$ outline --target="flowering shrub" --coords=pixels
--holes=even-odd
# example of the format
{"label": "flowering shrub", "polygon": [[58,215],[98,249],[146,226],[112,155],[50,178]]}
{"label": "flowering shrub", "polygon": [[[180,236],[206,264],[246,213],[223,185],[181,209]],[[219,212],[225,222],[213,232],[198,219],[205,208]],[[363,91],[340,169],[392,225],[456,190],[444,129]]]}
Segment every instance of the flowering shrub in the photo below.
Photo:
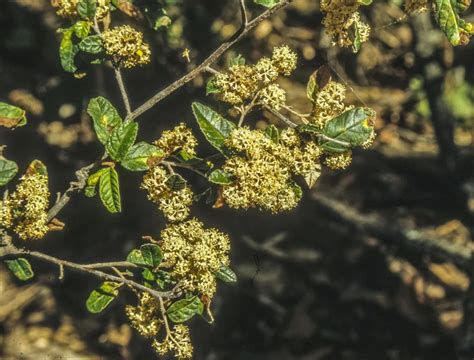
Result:
{"label": "flowering shrub", "polygon": [[[113,9],[140,19],[140,8],[125,0],[51,0],[58,15],[72,22],[71,27],[60,29],[62,36],[59,52],[62,68],[80,78],[82,74],[74,61],[79,51],[91,55],[95,64],[111,63],[127,113],[121,114],[111,102],[102,96],[91,99],[87,107],[97,138],[104,148],[104,154],[100,160],[77,171],[77,178],[51,208],[46,165],[34,159],[12,193],[5,192],[0,204],[1,255],[12,256],[6,263],[10,270],[23,281],[33,277],[33,271],[25,256],[32,256],[58,265],[62,271],[67,267],[91,274],[104,280],[85,302],[91,313],[102,312],[126,285],[137,294],[137,305],[127,305],[125,311],[133,327],[144,337],[151,338],[153,347],[160,356],[172,351],[178,359],[190,359],[193,352],[187,321],[198,315],[212,323],[211,305],[218,281],[235,282],[236,276],[229,264],[230,241],[227,235],[191,217],[193,203],[204,197],[209,204],[239,209],[257,208],[272,213],[288,211],[297,206],[304,193],[297,180],[302,178],[309,189],[318,181],[323,165],[333,169],[344,169],[350,165],[354,147],[369,147],[375,139],[374,110],[344,103],[346,87],[333,80],[327,68],[323,67],[315,71],[308,80],[307,97],[312,106],[311,113],[301,114],[288,103],[286,91],[280,84],[279,78],[291,76],[298,64],[298,56],[289,46],[276,46],[271,54],[250,65],[242,56],[234,58],[226,69],[217,70],[210,66],[232,45],[273,13],[289,4],[289,0],[254,0],[267,8],[258,18],[248,21],[244,0],[240,1],[243,24],[238,33],[222,45],[199,66],[152,97],[140,107],[132,111],[122,75],[123,69],[146,65],[151,61],[151,51],[141,32],[128,25],[110,27]],[[56,217],[69,201],[73,192],[82,192],[89,197],[98,196],[106,209],[113,214],[122,211],[119,171],[144,172],[141,187],[166,218],[167,223],[158,240],[148,237],[142,246],[131,251],[124,261],[83,265],[61,260],[42,253],[28,250],[26,241],[43,239],[49,231],[62,229],[64,225]],[[152,143],[137,141],[139,116],[177,89],[205,72],[210,73],[205,92],[229,111],[221,114],[208,105],[197,102],[192,103],[193,114],[202,134],[194,134],[184,123],[165,131]],[[321,9],[325,14],[323,24],[336,45],[357,49],[369,38],[370,27],[360,19],[359,7],[369,5],[371,1],[321,0]],[[472,25],[462,21],[458,15],[468,7],[464,1],[406,1],[405,8],[410,13],[435,7],[435,16],[453,45],[466,43],[472,34]],[[12,129],[26,125],[27,117],[23,109],[0,102],[0,126]],[[18,165],[0,155],[0,186],[6,186],[18,173]],[[279,127],[272,125],[260,130],[248,123],[247,115],[255,110],[278,121]],[[208,180],[209,188],[199,192],[180,173],[181,169],[191,170]],[[204,156],[197,153],[198,140],[205,140],[217,150],[215,154]]]}

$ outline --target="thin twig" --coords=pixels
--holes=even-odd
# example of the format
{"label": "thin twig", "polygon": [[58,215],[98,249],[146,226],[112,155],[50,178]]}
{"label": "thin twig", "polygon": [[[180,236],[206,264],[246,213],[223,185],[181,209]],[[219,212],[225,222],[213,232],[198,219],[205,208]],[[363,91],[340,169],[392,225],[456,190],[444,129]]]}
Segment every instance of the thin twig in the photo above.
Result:
{"label": "thin twig", "polygon": [[259,95],[259,92],[257,92],[257,93],[253,98],[249,104],[242,109],[240,118],[238,123],[238,127],[241,127],[246,116],[253,108],[255,106],[255,102]]}
{"label": "thin twig", "polygon": [[121,267],[131,267],[133,268],[137,267],[136,265],[127,261],[118,261],[116,262],[107,262],[97,263],[82,265],[84,268],[95,269],[102,268]]}
{"label": "thin twig", "polygon": [[240,0],[240,6],[242,21],[242,26],[247,26],[248,22],[248,17],[246,7],[245,0]]}
{"label": "thin twig", "polygon": [[206,174],[197,169],[195,169],[192,165],[184,163],[175,162],[169,161],[162,161],[161,163],[170,169],[174,168],[172,167],[177,167],[187,169],[192,171],[206,178],[207,178]]}
{"label": "thin twig", "polygon": [[74,192],[82,190],[86,186],[89,175],[92,169],[97,163],[92,163],[76,171],[76,175],[77,181],[72,181],[69,186],[69,187],[64,193],[57,201],[53,207],[48,211],[47,222],[49,223],[68,203],[70,201],[71,195]]}
{"label": "thin twig", "polygon": [[136,118],[153,107],[158,103],[178,89],[194,79],[207,69],[208,67],[224,54],[227,50],[244,37],[252,30],[263,21],[270,17],[276,12],[290,4],[291,0],[283,0],[273,7],[267,10],[257,17],[241,27],[234,36],[220,46],[198,66],[194,69],[162,90],[157,93],[131,113],[126,120],[130,121]]}
{"label": "thin twig", "polygon": [[267,106],[265,106],[263,107],[274,115],[280,120],[282,121],[287,125],[292,128],[296,128],[298,126],[289,119],[279,112]]}
{"label": "thin twig", "polygon": [[129,98],[127,93],[122,74],[120,68],[114,66],[114,70],[116,79],[120,90],[123,101],[126,111],[127,116],[131,114],[131,107]]}

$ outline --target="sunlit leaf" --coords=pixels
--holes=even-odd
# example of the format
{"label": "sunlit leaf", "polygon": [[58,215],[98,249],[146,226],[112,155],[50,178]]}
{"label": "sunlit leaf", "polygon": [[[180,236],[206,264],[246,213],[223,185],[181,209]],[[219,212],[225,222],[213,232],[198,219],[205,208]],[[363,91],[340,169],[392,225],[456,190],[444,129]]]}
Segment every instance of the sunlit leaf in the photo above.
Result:
{"label": "sunlit leaf", "polygon": [[105,281],[101,285],[98,289],[92,291],[89,296],[86,302],[86,306],[89,312],[94,313],[98,313],[102,312],[105,308],[109,306],[111,302],[115,299],[118,294],[118,290],[121,284],[113,282]]}
{"label": "sunlit leaf", "polygon": [[204,307],[203,303],[201,301],[196,295],[192,297],[188,298],[177,301],[168,308],[166,312],[169,319],[175,323],[182,323],[191,319],[194,315],[198,314],[202,314]]}

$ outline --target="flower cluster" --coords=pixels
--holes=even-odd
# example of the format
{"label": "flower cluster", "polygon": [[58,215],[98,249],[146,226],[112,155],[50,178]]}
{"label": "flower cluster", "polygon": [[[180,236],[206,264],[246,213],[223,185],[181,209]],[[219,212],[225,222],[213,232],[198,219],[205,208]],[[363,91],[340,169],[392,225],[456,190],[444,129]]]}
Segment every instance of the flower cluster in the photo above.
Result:
{"label": "flower cluster", "polygon": [[0,202],[0,226],[7,228],[12,228],[15,233],[23,240],[33,240],[43,238],[48,231],[47,220],[47,214],[49,203],[48,176],[31,170],[31,165],[29,170],[20,180],[15,192],[11,194],[2,202]]}
{"label": "flower cluster", "polygon": [[354,40],[357,36],[361,43],[368,40],[370,32],[370,26],[367,24],[361,21],[358,10],[362,2],[355,1],[337,0],[321,0],[320,8],[326,14],[322,22],[327,32],[335,44],[342,47],[349,47],[354,45]]}
{"label": "flower cluster", "polygon": [[344,104],[346,89],[344,85],[334,81],[331,81],[314,95],[314,109],[309,120],[319,128],[322,129],[328,121],[339,115],[350,108]]}
{"label": "flower cluster", "polygon": [[161,232],[161,248],[163,252],[163,261],[171,267],[170,272],[173,278],[179,281],[180,287],[184,290],[191,292],[197,292],[206,296],[212,298],[216,290],[216,281],[215,274],[223,265],[227,266],[229,262],[228,254],[230,249],[230,242],[227,235],[213,228],[205,229],[202,223],[195,219],[184,222],[170,225]]}
{"label": "flower cluster", "polygon": [[160,306],[158,300],[146,292],[140,293],[139,306],[127,305],[125,311],[127,316],[130,320],[133,327],[144,337],[153,337],[157,335],[160,328],[161,322],[159,318],[160,310]]}
{"label": "flower cluster", "polygon": [[325,165],[334,170],[341,169],[345,169],[351,164],[352,160],[352,153],[349,149],[349,151],[343,153],[337,154],[332,154],[325,157],[324,162]]}
{"label": "flower cluster", "polygon": [[149,63],[151,59],[151,52],[148,44],[143,41],[143,34],[128,25],[124,25],[116,27],[101,34],[101,37],[106,53],[114,59],[114,61],[126,68],[130,68]]}
{"label": "flower cluster", "polygon": [[[51,0],[52,4],[56,9],[57,14],[62,17],[68,18],[78,16],[77,7],[80,0]],[[96,0],[96,12],[95,16],[96,20],[100,21],[106,17],[110,10],[110,0]]]}
{"label": "flower cluster", "polygon": [[236,64],[231,66],[226,73],[216,75],[214,81],[214,86],[216,87],[219,99],[232,105],[237,106],[242,104],[247,101],[252,101],[256,104],[265,105],[277,110],[286,103],[286,93],[279,85],[275,83],[279,75],[289,76],[295,70],[297,62],[297,55],[286,45],[274,49],[271,58],[264,57],[258,61],[255,65]]}
{"label": "flower cluster", "polygon": [[293,175],[305,175],[318,169],[321,152],[318,146],[312,142],[304,143],[294,129],[286,129],[282,131],[279,143],[273,140],[260,131],[242,127],[233,131],[225,144],[237,154],[229,158],[222,169],[236,180],[230,184],[224,186],[222,194],[225,201],[231,208],[249,208],[256,207],[276,213],[294,208],[301,198],[301,193],[299,188],[292,179]]}
{"label": "flower cluster", "polygon": [[197,145],[197,141],[191,130],[183,122],[171,130],[164,130],[160,138],[154,142],[154,146],[155,145],[164,151],[167,156],[169,156],[178,151],[184,151],[188,156],[192,157],[196,155],[195,149]]}
{"label": "flower cluster", "polygon": [[187,218],[189,214],[191,205],[193,201],[193,194],[190,188],[186,186],[179,190],[174,190],[168,185],[168,181],[171,175],[161,166],[154,166],[144,176],[141,187],[146,190],[148,199],[158,205],[159,209],[163,212],[166,218],[170,221],[181,221]]}
{"label": "flower cluster", "polygon": [[193,348],[189,334],[189,329],[186,325],[180,324],[176,324],[173,328],[168,336],[161,342],[155,339],[152,345],[158,354],[162,356],[171,351],[173,351],[175,355],[178,359],[191,359],[193,354]]}

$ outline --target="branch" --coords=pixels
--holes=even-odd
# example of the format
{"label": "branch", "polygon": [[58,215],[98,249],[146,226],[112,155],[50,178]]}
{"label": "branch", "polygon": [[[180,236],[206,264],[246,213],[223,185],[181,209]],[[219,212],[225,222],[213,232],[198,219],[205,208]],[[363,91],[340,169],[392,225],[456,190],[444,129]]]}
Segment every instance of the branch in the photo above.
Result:
{"label": "branch", "polygon": [[61,268],[65,267],[91,274],[101,279],[115,282],[127,285],[136,289],[150,293],[153,296],[157,298],[170,298],[174,297],[175,292],[174,290],[163,292],[146,287],[132,280],[106,273],[95,268],[107,267],[124,266],[126,265],[132,267],[136,265],[125,262],[103,263],[85,265],[79,264],[64,260],[59,259],[36,251],[28,251],[30,250],[16,248],[13,244],[7,244],[8,250],[5,254],[12,255],[28,255],[42,260],[59,266]]}
{"label": "branch", "polygon": [[67,205],[70,200],[72,193],[84,189],[87,184],[87,180],[92,169],[96,164],[95,162],[76,171],[76,175],[77,181],[70,182],[70,186],[64,193],[57,201],[53,207],[49,210],[47,218],[48,223],[55,218],[58,213]]}
{"label": "branch", "polygon": [[467,247],[450,242],[440,238],[428,238],[414,231],[401,229],[397,225],[393,225],[388,223],[378,216],[374,214],[362,214],[356,209],[338,200],[322,194],[314,192],[311,196],[326,212],[330,216],[348,225],[356,231],[364,232],[377,238],[388,246],[396,246],[409,254],[426,255],[432,255],[447,261],[451,261],[459,265],[464,268],[467,268],[472,258],[472,251]]}
{"label": "branch", "polygon": [[[194,79],[203,72],[207,71],[208,67],[224,54],[227,50],[244,37],[252,30],[263,21],[270,17],[279,10],[289,5],[292,0],[283,0],[273,7],[267,10],[251,21],[243,24],[234,36],[220,46],[206,59],[198,66],[194,69],[162,90],[157,93],[131,113],[126,119],[128,121],[132,120],[138,117],[142,114],[150,109],[165,98],[178,89]],[[242,0],[241,2],[241,10],[242,8]]]}

